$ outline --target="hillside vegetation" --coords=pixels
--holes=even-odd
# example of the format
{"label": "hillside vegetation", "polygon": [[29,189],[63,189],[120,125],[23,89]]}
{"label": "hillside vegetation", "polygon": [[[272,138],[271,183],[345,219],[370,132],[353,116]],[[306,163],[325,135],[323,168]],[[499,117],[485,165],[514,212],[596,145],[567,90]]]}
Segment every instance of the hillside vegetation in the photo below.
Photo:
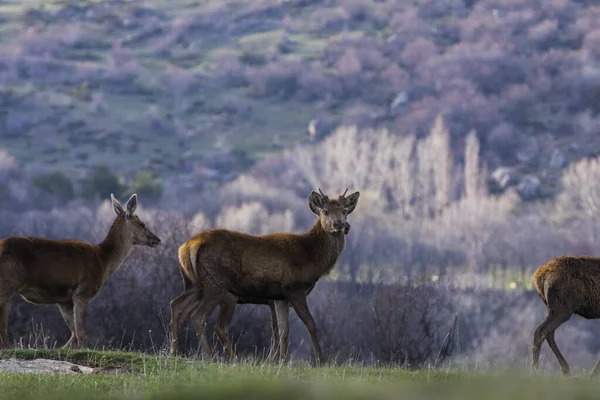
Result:
{"label": "hillside vegetation", "polygon": [[573,160],[599,154],[598,96],[600,85],[600,7],[589,1],[549,0],[416,0],[408,2],[353,0],[259,0],[41,1],[3,0],[0,9],[0,144],[31,172],[56,168],[76,179],[98,165],[109,164],[114,171],[129,176],[142,168],[165,178],[205,166],[221,180],[245,170],[264,155],[308,140],[307,129],[315,140],[327,135],[336,125],[385,126],[398,135],[427,134],[436,115],[443,115],[452,136],[452,145],[460,162],[467,133],[474,129],[482,143],[482,156],[489,168],[492,189],[500,191],[523,182],[536,188],[534,197],[555,194],[561,169]]}

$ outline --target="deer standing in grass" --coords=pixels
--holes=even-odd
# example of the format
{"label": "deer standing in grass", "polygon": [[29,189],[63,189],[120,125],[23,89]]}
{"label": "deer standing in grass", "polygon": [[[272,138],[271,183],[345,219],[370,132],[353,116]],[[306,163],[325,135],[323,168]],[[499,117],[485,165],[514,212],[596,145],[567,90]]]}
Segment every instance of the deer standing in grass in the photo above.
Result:
{"label": "deer standing in grass", "polygon": [[232,352],[227,336],[228,332],[219,331],[223,322],[229,323],[239,298],[245,302],[273,301],[279,327],[279,357],[282,362],[287,357],[288,313],[290,304],[307,328],[312,340],[315,364],[319,366],[322,356],[316,333],[316,326],[307,304],[307,295],[319,279],[331,271],[345,246],[346,217],[356,208],[360,192],[355,192],[347,197],[343,194],[336,199],[330,199],[319,190],[320,194],[314,191],[309,195],[309,208],[319,218],[308,232],[300,234],[280,233],[256,236],[223,229],[212,229],[199,233],[180,247],[180,268],[184,282],[184,292],[171,302],[171,355],[178,352],[178,332],[183,317],[193,311],[191,318],[203,346],[207,346],[204,332],[208,315],[220,304],[221,314],[217,327],[217,334],[231,356]]}
{"label": "deer standing in grass", "polygon": [[[533,337],[533,369],[537,369],[542,345],[545,339],[558,360],[564,375],[569,375],[570,371],[568,363],[562,355],[555,341],[554,333],[557,328],[575,314],[587,319],[593,319],[600,318],[600,257],[574,256],[561,256],[551,260],[537,269],[533,277],[533,282],[538,293],[548,310],[548,314],[544,321],[535,329]],[[590,374],[595,375],[600,368],[599,360]]]}
{"label": "deer standing in grass", "polygon": [[71,337],[63,347],[71,347],[76,340],[78,349],[85,346],[85,332],[84,319],[88,303],[96,296],[102,285],[122,264],[131,252],[134,245],[157,246],[161,241],[134,213],[137,206],[137,197],[134,193],[126,204],[125,209],[111,193],[112,206],[117,216],[104,240],[98,245],[76,240],[54,240],[36,237],[11,236],[0,241],[0,338],[4,347],[10,347],[8,332],[8,320],[13,298],[17,293],[27,301],[36,304],[57,304],[63,317],[71,332]]}
{"label": "deer standing in grass", "polygon": [[[228,354],[230,361],[234,361],[235,355],[229,340],[229,327],[237,304],[269,305],[271,313],[272,337],[273,339],[268,357],[270,359],[279,354],[280,358],[285,358],[284,354],[287,350],[289,333],[289,304],[286,300],[278,301],[256,298],[239,298],[228,292],[219,305],[219,313],[215,330],[221,343]],[[188,241],[179,248],[180,272],[183,280],[184,292],[192,288],[193,282],[187,277],[186,272],[191,270],[190,246]],[[172,303],[172,307],[181,311],[177,321],[177,331],[193,309],[197,308],[201,299],[201,288],[199,288],[196,301],[189,304],[185,310],[180,310],[179,302]],[[207,358],[212,359],[212,350],[206,336],[206,332],[196,329],[204,352]],[[351,228],[350,224],[345,222],[344,234],[348,234]],[[172,356],[178,353],[178,346],[176,342],[171,351]],[[314,287],[314,283],[307,291],[307,297]],[[280,337],[283,342],[285,349],[281,350]],[[182,301],[186,301],[187,296],[180,296]],[[278,317],[282,320],[278,322]],[[275,311],[279,308],[279,312]]]}

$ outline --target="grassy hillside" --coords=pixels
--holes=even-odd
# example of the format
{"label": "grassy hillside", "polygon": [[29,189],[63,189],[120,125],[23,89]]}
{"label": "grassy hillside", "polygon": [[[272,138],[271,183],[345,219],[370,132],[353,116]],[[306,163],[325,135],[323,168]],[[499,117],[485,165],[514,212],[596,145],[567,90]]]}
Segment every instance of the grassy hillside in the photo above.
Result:
{"label": "grassy hillside", "polygon": [[[536,399],[590,399],[598,393],[598,381],[575,377],[567,379],[553,376],[538,376],[519,374],[471,372],[456,372],[444,370],[409,371],[395,368],[381,369],[353,367],[337,367],[309,368],[302,366],[287,366],[283,367],[246,363],[229,365],[216,363],[205,363],[189,359],[174,359],[113,352],[76,352],[66,357],[72,361],[97,367],[95,360],[102,359],[106,365],[123,365],[123,361],[137,367],[132,374],[82,375],[2,374],[0,389],[6,398],[38,399],[41,394],[45,398],[84,398],[88,399],[105,398],[209,398],[246,399],[251,398],[274,399],[279,398],[298,399],[302,398],[321,399],[383,399],[394,398],[429,399],[478,399],[484,396],[489,399],[521,398]],[[2,357],[16,356],[23,359],[35,357],[64,358],[64,354],[54,351],[3,351]]]}
{"label": "grassy hillside", "polygon": [[[213,7],[218,2],[151,1],[147,7],[132,1],[31,2],[3,1],[0,5],[0,67],[0,119],[7,128],[0,136],[0,144],[32,171],[48,167],[59,169],[73,176],[73,167],[84,169],[108,163],[117,171],[125,173],[146,167],[163,175],[173,174],[185,164],[200,160],[206,155],[239,150],[252,158],[305,138],[303,131],[311,117],[312,105],[293,102],[282,103],[276,99],[250,99],[246,89],[227,86],[215,73],[217,59],[225,54],[240,55],[247,49],[266,51],[279,36],[277,29],[266,32],[259,28],[231,34],[210,26],[210,12],[204,7]],[[243,7],[232,1],[215,8],[235,19],[244,17]],[[314,43],[307,43],[307,48],[297,51],[310,57],[320,48]],[[268,26],[270,22],[256,16],[257,24]],[[177,33],[179,25],[186,32]]]}
{"label": "grassy hillside", "polygon": [[147,168],[162,176],[175,175],[204,165],[224,178],[248,169],[257,158],[307,140],[306,130],[321,138],[340,124],[390,127],[397,134],[427,135],[436,115],[443,115],[452,136],[453,150],[461,163],[466,135],[474,129],[482,144],[481,153],[494,181],[494,190],[504,191],[508,186],[533,183],[537,196],[554,194],[560,171],[573,160],[600,154],[598,107],[600,55],[600,8],[587,1],[512,1],[480,0],[440,2],[431,0],[405,2],[358,0],[280,0],[127,1],[123,0],[47,1],[0,1],[0,128],[0,144],[30,170],[59,169],[74,177],[97,165],[110,164],[114,170],[125,175]]}

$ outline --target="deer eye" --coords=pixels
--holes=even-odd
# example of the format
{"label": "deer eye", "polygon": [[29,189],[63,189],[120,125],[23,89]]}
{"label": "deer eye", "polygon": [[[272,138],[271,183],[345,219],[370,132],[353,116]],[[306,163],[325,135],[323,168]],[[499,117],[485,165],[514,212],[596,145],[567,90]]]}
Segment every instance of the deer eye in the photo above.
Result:
{"label": "deer eye", "polygon": [[324,209],[322,211],[324,215],[329,215],[329,211]]}

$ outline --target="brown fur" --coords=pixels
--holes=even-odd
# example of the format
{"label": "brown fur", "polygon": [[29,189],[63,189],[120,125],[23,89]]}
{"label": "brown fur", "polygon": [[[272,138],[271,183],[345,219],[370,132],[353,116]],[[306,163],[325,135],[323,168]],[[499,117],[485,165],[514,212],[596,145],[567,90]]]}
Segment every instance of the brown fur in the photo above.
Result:
{"label": "brown fur", "polygon": [[316,337],[316,328],[306,303],[306,297],[319,278],[329,273],[334,266],[345,245],[346,216],[356,208],[359,192],[331,200],[327,196],[312,192],[309,198],[309,207],[320,218],[309,231],[302,234],[280,233],[258,236],[222,229],[212,229],[199,233],[180,247],[181,272],[184,280],[184,293],[171,302],[172,316],[172,339],[171,354],[178,352],[177,334],[182,320],[195,308],[192,320],[206,351],[207,345],[204,330],[206,318],[218,304],[222,311],[217,326],[217,333],[232,357],[226,332],[219,332],[230,320],[237,302],[261,303],[268,302],[276,312],[279,325],[280,360],[287,356],[287,321],[288,303],[292,305],[310,333],[317,364],[321,358],[321,352]]}
{"label": "brown fur", "polygon": [[133,195],[127,203],[127,212],[113,196],[113,206],[117,215],[105,239],[100,244],[92,244],[77,240],[53,240],[36,237],[11,236],[0,241],[0,337],[3,346],[10,347],[10,341],[8,335],[8,318],[13,298],[17,293],[29,302],[39,304],[57,304],[72,334],[65,347],[71,346],[77,338],[77,347],[83,347],[85,342],[84,314],[89,301],[97,294],[105,280],[114,273],[128,256],[134,244],[141,244],[154,247],[161,241],[134,214],[137,196]]}
{"label": "brown fur", "polygon": [[[533,343],[533,368],[537,370],[541,346],[545,339],[559,361],[563,374],[568,375],[570,370],[567,362],[562,355],[554,339],[555,330],[563,323],[567,321],[573,314],[579,315],[587,319],[593,319],[600,318],[600,258],[596,257],[576,256],[561,256],[551,260],[537,269],[533,277],[533,282],[540,297],[549,310],[546,319],[535,329]],[[591,374],[595,374],[600,366],[600,361],[595,367]]]}
{"label": "brown fur", "polygon": [[[232,295],[226,295],[221,302],[219,306],[219,314],[215,330],[222,344],[229,355],[230,361],[235,358],[232,348],[229,343],[229,325],[233,316],[234,311],[237,304],[252,304],[269,305],[271,312],[271,320],[273,340],[271,351],[274,352],[279,341],[279,330],[275,310],[275,302],[270,300],[258,298],[238,298]],[[180,271],[183,282],[184,292],[194,286],[197,294],[195,303],[191,304],[183,319],[187,318],[193,307],[198,305],[202,297],[202,289],[194,272],[194,268],[191,263],[192,255],[192,249],[194,249],[194,260],[196,257],[196,252],[197,248],[191,246],[189,241],[180,246],[179,251]],[[198,332],[203,349],[207,358],[212,358],[212,350],[207,339],[205,331]],[[274,353],[271,353],[268,358],[274,357]],[[177,303],[174,299],[173,305]]]}

